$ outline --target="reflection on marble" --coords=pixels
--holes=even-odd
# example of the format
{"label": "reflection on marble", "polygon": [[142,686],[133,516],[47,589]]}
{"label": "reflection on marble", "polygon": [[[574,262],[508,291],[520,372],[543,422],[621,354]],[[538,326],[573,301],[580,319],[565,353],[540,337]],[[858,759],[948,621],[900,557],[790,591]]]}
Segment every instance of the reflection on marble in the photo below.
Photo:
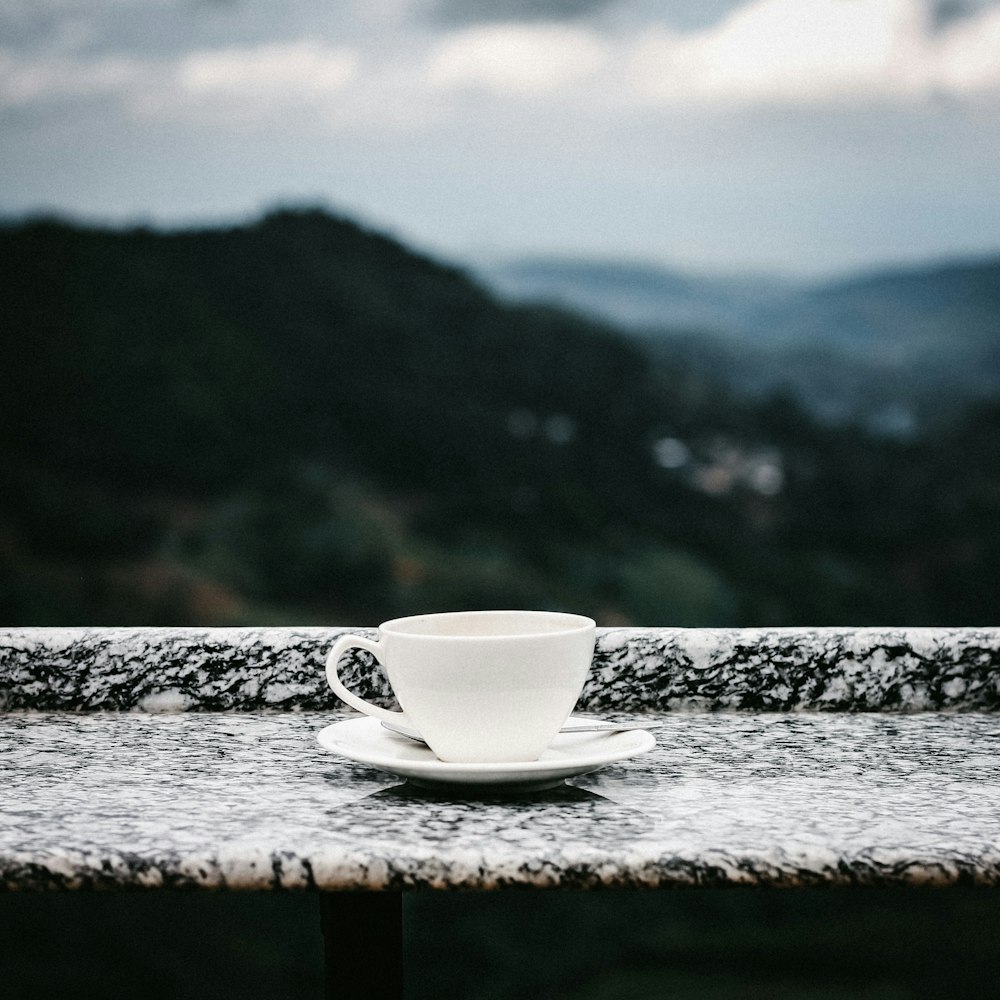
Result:
{"label": "reflection on marble", "polygon": [[343,714],[301,712],[179,713],[13,713],[0,721],[0,888],[191,886],[247,888],[454,887],[716,884],[1000,884],[1000,716],[987,714],[673,714],[664,716],[655,751],[575,779],[555,791],[509,798],[424,793],[378,771],[340,759],[319,747],[314,734]]}
{"label": "reflection on marble", "polygon": [[[577,709],[668,712],[676,709],[776,711],[780,710],[853,711],[1000,710],[1000,629],[658,629],[600,629],[592,670]],[[118,629],[17,629],[0,631],[0,708],[52,710],[137,709],[147,711],[258,709],[331,710],[341,706],[324,681],[324,656],[336,636],[348,630],[374,637],[374,629]],[[392,697],[383,674],[366,652],[345,655],[341,672],[346,684],[362,696],[391,707]]]}

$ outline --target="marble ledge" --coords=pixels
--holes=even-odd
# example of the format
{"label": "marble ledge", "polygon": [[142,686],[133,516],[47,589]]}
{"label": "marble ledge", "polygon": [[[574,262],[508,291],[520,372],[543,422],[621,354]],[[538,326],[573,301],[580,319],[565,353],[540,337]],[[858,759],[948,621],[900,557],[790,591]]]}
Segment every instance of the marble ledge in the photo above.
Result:
{"label": "marble ledge", "polygon": [[[733,629],[635,628],[599,630],[593,667],[578,708],[595,711],[894,711],[1000,711],[1000,628],[825,628]],[[221,711],[277,709],[299,711],[334,710],[340,704],[326,685],[323,670],[324,654],[338,634],[351,630],[373,637],[375,629],[311,628],[210,629],[28,628],[0,630],[0,709],[69,710]],[[365,652],[346,656],[340,675],[363,697],[389,706],[393,702],[384,675]]]}
{"label": "marble ledge", "polygon": [[553,791],[507,798],[424,793],[397,778],[323,751],[315,732],[341,716],[325,712],[15,713],[0,716],[0,887],[12,890],[115,888],[363,889],[648,886],[1000,885],[1000,716],[995,714],[665,713],[656,750],[576,778]]}

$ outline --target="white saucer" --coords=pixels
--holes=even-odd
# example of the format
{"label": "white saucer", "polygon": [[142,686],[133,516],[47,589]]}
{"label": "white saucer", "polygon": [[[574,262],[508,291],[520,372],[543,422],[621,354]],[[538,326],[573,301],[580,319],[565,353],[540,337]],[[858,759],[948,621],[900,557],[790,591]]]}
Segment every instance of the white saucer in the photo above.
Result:
{"label": "white saucer", "polygon": [[[349,759],[410,780],[417,785],[428,787],[453,786],[476,786],[497,791],[535,791],[559,785],[564,779],[586,773],[611,762],[628,758],[647,751],[656,744],[652,733],[638,730],[613,733],[589,733],[559,734],[537,761],[518,763],[454,763],[440,761],[428,747],[387,730],[375,719],[362,717],[329,725],[317,734],[318,741],[326,749]],[[569,717],[567,724],[591,720]]]}

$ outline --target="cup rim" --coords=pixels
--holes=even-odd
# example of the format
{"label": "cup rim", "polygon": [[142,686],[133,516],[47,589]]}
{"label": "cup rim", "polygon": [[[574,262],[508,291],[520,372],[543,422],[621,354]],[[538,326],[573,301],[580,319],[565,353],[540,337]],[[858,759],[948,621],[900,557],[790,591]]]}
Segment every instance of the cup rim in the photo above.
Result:
{"label": "cup rim", "polygon": [[[439,641],[472,642],[494,641],[498,639],[530,639],[576,635],[596,628],[596,622],[589,617],[569,612],[512,609],[508,610],[495,610],[438,612],[405,616],[386,621],[378,626],[379,632],[416,639]],[[558,620],[565,622],[565,626],[533,631],[514,631],[480,635],[472,634],[444,634],[410,631],[401,627],[407,623],[429,620],[499,617],[504,615],[509,616],[515,615],[527,618]]]}

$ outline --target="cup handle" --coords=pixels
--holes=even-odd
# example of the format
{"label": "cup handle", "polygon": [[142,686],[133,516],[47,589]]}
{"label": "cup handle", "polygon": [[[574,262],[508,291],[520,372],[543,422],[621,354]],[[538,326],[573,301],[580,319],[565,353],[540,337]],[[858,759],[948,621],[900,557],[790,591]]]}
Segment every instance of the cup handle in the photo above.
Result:
{"label": "cup handle", "polygon": [[326,674],[329,685],[342,700],[352,707],[365,714],[378,719],[394,723],[408,723],[405,712],[384,709],[360,698],[349,691],[342,683],[337,672],[339,662],[344,653],[351,648],[362,648],[373,654],[380,663],[384,664],[382,643],[355,635],[343,635],[336,640],[326,660]]}

